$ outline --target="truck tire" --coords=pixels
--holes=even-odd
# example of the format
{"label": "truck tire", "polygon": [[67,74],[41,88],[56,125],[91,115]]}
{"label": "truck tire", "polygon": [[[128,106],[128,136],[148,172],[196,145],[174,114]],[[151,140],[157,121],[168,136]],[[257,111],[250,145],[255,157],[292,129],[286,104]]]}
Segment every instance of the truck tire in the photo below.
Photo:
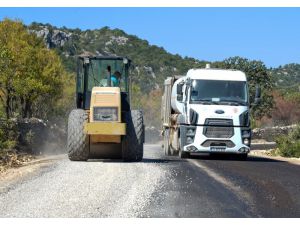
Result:
{"label": "truck tire", "polygon": [[143,158],[143,154],[144,146],[143,148],[144,140],[144,131],[143,116],[141,111],[139,110],[132,110],[130,111],[125,113],[124,116],[124,121],[126,124],[126,135],[123,137],[122,142],[122,155],[123,161],[128,162],[137,162],[142,160]]}
{"label": "truck tire", "polygon": [[166,129],[164,133],[164,140],[163,144],[164,148],[164,152],[166,156],[170,156],[171,154],[170,148],[169,133],[169,129]]}
{"label": "truck tire", "polygon": [[189,158],[190,154],[187,152],[185,152],[180,149],[179,152],[179,157],[183,159],[185,158]]}
{"label": "truck tire", "polygon": [[248,154],[246,153],[242,153],[244,154],[238,154],[237,157],[238,160],[245,161],[247,160]]}
{"label": "truck tire", "polygon": [[87,135],[84,131],[84,123],[88,120],[88,116],[86,112],[84,110],[80,109],[74,109],[76,110],[72,110],[69,116],[68,123],[68,131],[67,146],[68,156],[71,161],[87,161],[89,156],[89,135]]}
{"label": "truck tire", "polygon": [[178,153],[179,158],[184,159],[185,158],[189,158],[190,155],[191,154],[182,150],[181,141],[180,136],[179,138],[179,155]]}

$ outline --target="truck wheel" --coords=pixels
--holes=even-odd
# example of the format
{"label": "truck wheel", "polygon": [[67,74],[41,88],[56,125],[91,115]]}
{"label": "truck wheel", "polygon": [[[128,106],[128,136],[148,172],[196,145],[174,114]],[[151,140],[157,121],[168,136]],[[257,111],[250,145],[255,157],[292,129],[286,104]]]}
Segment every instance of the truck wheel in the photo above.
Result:
{"label": "truck wheel", "polygon": [[187,152],[185,152],[180,149],[179,152],[179,157],[183,159],[184,158],[189,158],[190,154]]}
{"label": "truck wheel", "polygon": [[143,156],[144,133],[144,128],[142,111],[138,110],[132,110],[124,114],[124,121],[126,124],[126,135],[123,137],[122,142],[122,156],[124,161],[131,162],[137,162],[142,160]]}
{"label": "truck wheel", "polygon": [[179,139],[179,154],[178,154],[180,159],[181,157],[182,159],[185,158],[189,158],[190,154],[188,152],[184,152],[182,149],[180,136]]}
{"label": "truck wheel", "polygon": [[164,142],[163,144],[164,148],[164,152],[166,156],[170,156],[171,154],[170,148],[169,135],[169,129],[166,129],[164,133]]}
{"label": "truck wheel", "polygon": [[80,109],[74,109],[76,110],[72,110],[69,116],[68,123],[68,131],[67,146],[68,156],[71,161],[84,161],[88,160],[89,154],[89,135],[87,135],[84,131],[84,123],[88,120],[88,116],[86,112],[84,110]]}
{"label": "truck wheel", "polygon": [[248,154],[247,153],[243,153],[243,154],[236,155],[238,156],[238,160],[245,161],[247,160]]}

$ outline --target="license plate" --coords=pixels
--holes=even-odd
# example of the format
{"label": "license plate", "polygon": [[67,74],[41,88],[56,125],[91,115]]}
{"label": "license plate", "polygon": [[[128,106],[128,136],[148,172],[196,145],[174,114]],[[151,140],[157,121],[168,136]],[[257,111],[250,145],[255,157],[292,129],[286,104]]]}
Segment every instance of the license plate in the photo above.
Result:
{"label": "license plate", "polygon": [[226,148],[224,147],[210,147],[211,152],[212,151],[216,151],[220,152],[221,151],[225,151]]}

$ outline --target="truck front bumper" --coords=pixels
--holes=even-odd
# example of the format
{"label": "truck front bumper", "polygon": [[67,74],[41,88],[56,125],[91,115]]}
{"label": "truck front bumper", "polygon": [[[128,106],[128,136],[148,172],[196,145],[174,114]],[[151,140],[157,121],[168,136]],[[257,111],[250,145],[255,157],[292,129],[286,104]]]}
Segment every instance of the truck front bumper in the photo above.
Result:
{"label": "truck front bumper", "polygon": [[[207,138],[204,134],[203,136],[203,132],[204,126],[182,126],[180,131],[181,133],[181,148],[184,152],[197,153],[231,153],[242,154],[250,152],[250,146],[244,144],[242,138],[241,127],[233,127],[235,133],[229,138]],[[251,140],[251,136],[248,137],[249,141]],[[189,142],[188,144],[188,138],[191,138]]]}
{"label": "truck front bumper", "polygon": [[221,146],[212,147],[204,148],[202,146],[197,148],[195,145],[192,144],[184,147],[184,152],[197,153],[221,153],[240,154],[249,153],[250,151],[250,147],[248,146],[243,145],[239,146],[236,148],[229,148]]}
{"label": "truck front bumper", "polygon": [[86,123],[84,126],[84,130],[87,134],[92,135],[126,135],[126,125],[125,123],[111,122],[93,122],[89,123]]}

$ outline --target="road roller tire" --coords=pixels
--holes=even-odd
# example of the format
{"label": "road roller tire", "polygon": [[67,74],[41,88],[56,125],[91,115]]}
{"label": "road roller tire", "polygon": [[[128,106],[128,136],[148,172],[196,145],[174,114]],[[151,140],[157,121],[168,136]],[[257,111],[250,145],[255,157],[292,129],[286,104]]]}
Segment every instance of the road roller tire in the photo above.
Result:
{"label": "road roller tire", "polygon": [[84,123],[88,121],[88,115],[84,110],[80,109],[74,109],[76,110],[72,110],[69,116],[68,123],[68,129],[67,148],[68,156],[71,161],[87,161],[89,157],[89,135],[87,135],[84,131]]}
{"label": "road roller tire", "polygon": [[143,116],[142,111],[138,110],[132,110],[130,111],[125,113],[124,116],[124,121],[126,124],[126,134],[122,139],[122,157],[125,162],[137,162],[142,160],[143,158],[144,146],[143,148],[144,140],[144,129]]}

